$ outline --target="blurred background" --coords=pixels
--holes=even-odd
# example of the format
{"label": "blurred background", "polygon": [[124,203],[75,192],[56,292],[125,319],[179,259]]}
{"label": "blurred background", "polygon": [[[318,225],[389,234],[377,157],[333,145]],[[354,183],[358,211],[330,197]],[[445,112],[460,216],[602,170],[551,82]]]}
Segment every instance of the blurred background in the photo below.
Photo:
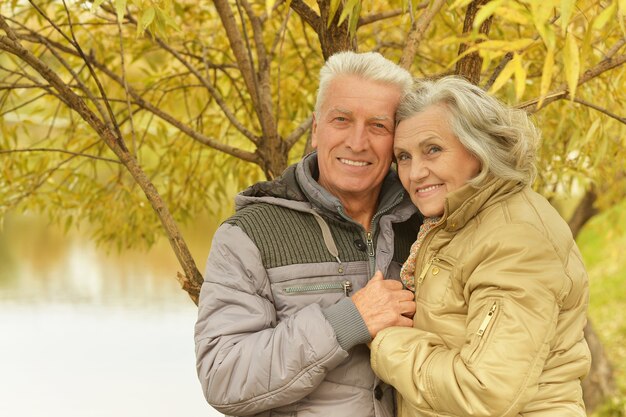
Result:
{"label": "blurred background", "polygon": [[[175,279],[178,264],[167,241],[159,241],[149,252],[128,250],[121,252],[100,248],[78,230],[67,234],[38,217],[25,215],[8,215],[0,236],[0,415],[8,417],[123,417],[222,416],[205,402],[195,371],[193,332],[197,308]],[[196,251],[198,264],[202,265],[210,244],[211,228],[199,223],[197,236],[189,232],[190,242]]]}

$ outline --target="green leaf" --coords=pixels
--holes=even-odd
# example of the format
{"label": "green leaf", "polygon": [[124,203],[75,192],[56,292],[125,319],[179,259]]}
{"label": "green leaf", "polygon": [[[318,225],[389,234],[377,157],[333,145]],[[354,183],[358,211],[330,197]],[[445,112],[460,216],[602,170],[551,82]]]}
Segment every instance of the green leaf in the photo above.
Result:
{"label": "green leaf", "polygon": [[153,21],[155,17],[156,12],[154,7],[150,6],[142,12],[138,27],[138,31],[139,33],[143,33],[146,29]]}
{"label": "green leaf", "polygon": [[330,2],[329,15],[327,23],[327,29],[331,24],[335,16],[341,2],[341,0],[331,0]]}
{"label": "green leaf", "polygon": [[359,1],[352,13],[351,13],[349,21],[349,33],[351,38],[354,38],[356,36],[356,32],[359,19],[361,10],[362,3]]}
{"label": "green leaf", "polygon": [[580,59],[578,46],[576,40],[570,31],[568,32],[566,39],[564,53],[564,59],[565,75],[570,95],[570,99],[573,100],[575,96],[580,72]]}
{"label": "green leaf", "polygon": [[338,25],[341,25],[343,22],[347,17],[352,15],[358,3],[360,3],[360,0],[348,0],[348,1],[344,6],[341,14],[338,21]]}

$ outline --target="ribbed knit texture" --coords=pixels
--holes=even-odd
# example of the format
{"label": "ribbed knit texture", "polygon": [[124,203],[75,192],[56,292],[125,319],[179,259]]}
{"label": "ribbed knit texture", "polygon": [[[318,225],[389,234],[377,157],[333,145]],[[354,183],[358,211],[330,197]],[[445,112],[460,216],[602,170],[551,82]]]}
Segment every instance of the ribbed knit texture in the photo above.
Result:
{"label": "ribbed knit texture", "polygon": [[357,345],[371,342],[371,337],[366,325],[356,307],[350,298],[346,298],[322,311],[325,316],[335,330],[338,342],[342,348],[347,351]]}
{"label": "ribbed knit texture", "polygon": [[[265,203],[251,204],[240,210],[225,222],[239,227],[246,233],[259,249],[265,269],[295,264],[329,262],[336,262],[324,243],[319,225],[311,214],[300,212],[283,207]],[[325,219],[330,228],[342,262],[368,261],[367,252],[359,248],[355,241],[363,239],[362,230],[356,225],[329,219]],[[406,260],[411,245],[415,239],[419,223],[416,215],[407,222],[393,225],[395,235],[393,260],[401,264]]]}

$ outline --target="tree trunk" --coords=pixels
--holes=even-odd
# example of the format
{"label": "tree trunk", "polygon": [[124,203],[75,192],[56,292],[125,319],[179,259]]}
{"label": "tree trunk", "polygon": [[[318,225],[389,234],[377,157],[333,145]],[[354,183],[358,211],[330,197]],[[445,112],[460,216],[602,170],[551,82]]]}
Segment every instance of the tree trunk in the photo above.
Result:
{"label": "tree trunk", "polygon": [[348,27],[348,19],[344,20],[341,25],[337,25],[338,20],[341,13],[341,7],[337,11],[330,25],[327,24],[330,10],[330,2],[327,0],[319,0],[318,3],[320,11],[320,15],[319,26],[315,28],[319,38],[324,59],[326,60],[333,54],[337,52],[351,50],[356,51],[356,39],[350,39]]}
{"label": "tree trunk", "polygon": [[[473,84],[478,85],[481,75],[482,59],[478,53],[479,52],[473,52],[462,57],[457,63],[455,71],[455,74],[462,76],[469,80]],[[489,0],[473,0],[468,6],[464,22],[463,33],[465,34],[471,32],[472,30],[476,14],[481,6],[489,2]],[[491,24],[492,18],[490,17],[481,24],[479,31],[482,34],[488,34]],[[470,47],[464,43],[459,48],[458,56],[460,56]]]}

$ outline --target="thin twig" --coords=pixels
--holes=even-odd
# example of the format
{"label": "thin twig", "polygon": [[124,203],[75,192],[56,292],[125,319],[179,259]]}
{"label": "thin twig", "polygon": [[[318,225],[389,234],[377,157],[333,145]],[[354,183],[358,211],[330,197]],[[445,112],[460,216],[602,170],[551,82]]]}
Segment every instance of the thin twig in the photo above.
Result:
{"label": "thin twig", "polygon": [[78,152],[74,152],[63,149],[45,148],[28,148],[26,149],[20,149],[0,150],[0,154],[26,153],[35,152],[49,152],[60,153],[83,157],[101,161],[113,163],[117,164],[121,164],[120,160],[116,160],[109,158],[86,154]]}
{"label": "thin twig", "polygon": [[[587,107],[589,107],[610,117],[624,124],[626,124],[626,117],[622,117],[613,113],[608,110],[597,105],[586,101],[579,98],[574,98],[574,102],[578,103]],[[568,96],[564,98],[569,98],[569,95]]]}
{"label": "thin twig", "polygon": [[119,37],[120,54],[121,76],[123,83],[123,87],[125,92],[126,104],[129,114],[128,119],[130,124],[131,136],[131,153],[137,158],[136,133],[134,125],[133,114],[130,100],[130,96],[128,93],[128,82],[126,74],[124,51],[123,39],[123,35],[121,23],[117,20],[117,25]]}

